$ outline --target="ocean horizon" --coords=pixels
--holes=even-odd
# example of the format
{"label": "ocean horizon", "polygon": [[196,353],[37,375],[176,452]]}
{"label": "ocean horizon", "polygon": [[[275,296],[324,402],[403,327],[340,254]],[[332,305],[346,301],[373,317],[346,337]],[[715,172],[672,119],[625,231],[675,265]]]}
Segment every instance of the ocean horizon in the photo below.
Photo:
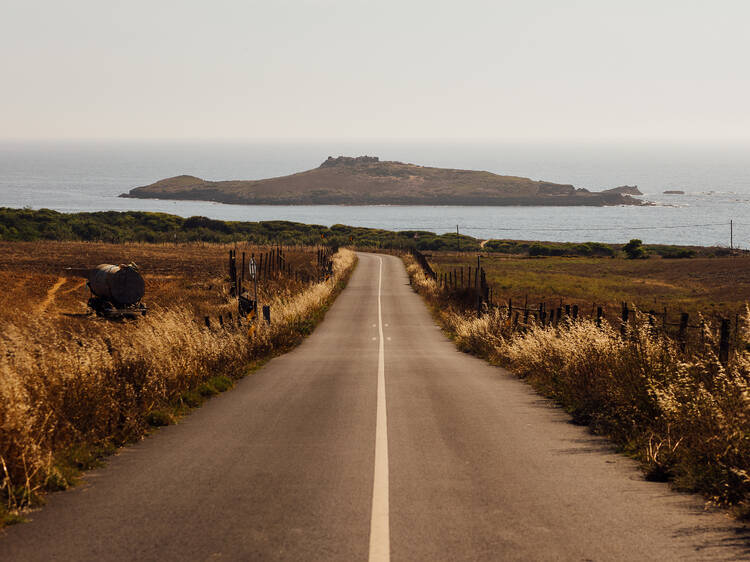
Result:
{"label": "ocean horizon", "polygon": [[[619,243],[637,237],[648,243],[729,246],[729,222],[734,221],[734,246],[750,248],[750,143],[619,143],[441,142],[321,141],[0,141],[0,206],[16,208],[48,208],[62,212],[117,211],[133,210],[163,212],[184,216],[200,215],[223,220],[281,220],[328,225],[339,224],[396,230],[427,230],[439,233],[459,231],[478,238]],[[186,174],[212,180],[257,179],[290,174],[319,166],[328,157],[365,155],[429,166],[479,170],[568,184],[594,191],[625,185],[637,185],[652,206],[582,207],[342,206],[265,206],[231,205],[198,201],[146,200],[119,198],[122,193],[167,177]],[[668,190],[685,191],[684,195],[665,195]]]}

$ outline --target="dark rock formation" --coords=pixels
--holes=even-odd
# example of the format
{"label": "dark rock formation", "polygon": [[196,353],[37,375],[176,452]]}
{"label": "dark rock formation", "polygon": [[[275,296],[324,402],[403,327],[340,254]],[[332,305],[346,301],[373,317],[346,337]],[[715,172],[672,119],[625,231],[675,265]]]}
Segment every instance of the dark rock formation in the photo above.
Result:
{"label": "dark rock formation", "polygon": [[360,164],[379,163],[379,157],[373,156],[375,157],[366,156],[352,157],[340,156],[336,158],[329,156],[318,168],[322,168],[340,166],[353,166]]}
{"label": "dark rock formation", "polygon": [[613,193],[625,195],[629,195],[642,196],[643,194],[638,188],[637,186],[622,186],[604,190],[600,193]]}

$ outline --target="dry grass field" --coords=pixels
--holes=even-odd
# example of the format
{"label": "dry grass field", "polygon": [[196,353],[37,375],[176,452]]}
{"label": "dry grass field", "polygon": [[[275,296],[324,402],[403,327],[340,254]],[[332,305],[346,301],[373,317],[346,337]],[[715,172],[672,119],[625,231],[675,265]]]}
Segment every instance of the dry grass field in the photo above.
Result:
{"label": "dry grass field", "polygon": [[[708,317],[718,314],[734,315],[743,312],[746,303],[750,302],[750,257],[742,256],[681,259],[665,259],[654,257],[643,260],[632,260],[620,258],[550,257],[527,258],[482,254],[481,262],[493,291],[493,301],[506,301],[511,298],[516,305],[522,305],[528,297],[528,303],[559,302],[562,298],[566,304],[579,304],[582,311],[590,311],[594,303],[604,307],[611,314],[618,313],[622,302],[633,304],[642,311],[654,310],[661,313],[665,307],[674,318],[681,312],[689,312],[693,318],[698,311]],[[459,267],[476,266],[476,254],[458,254],[454,252],[431,252],[428,258],[436,273],[444,273]]]}
{"label": "dry grass field", "polygon": [[[102,263],[136,263],[146,282],[145,304],[155,310],[186,306],[195,312],[196,317],[224,315],[233,310],[229,301],[228,266],[228,250],[236,247],[240,257],[243,251],[248,257],[270,251],[270,247],[244,245],[194,244],[115,244],[84,242],[0,242],[0,325],[5,321],[26,321],[43,316],[72,329],[88,330],[105,320],[88,317],[86,304],[90,295],[85,280],[65,272],[65,268],[90,268]],[[267,302],[281,293],[293,294],[302,290],[305,285],[288,276],[270,276],[259,283],[259,300]],[[313,277],[316,273],[316,248],[284,248],[285,258],[295,272],[303,271]]]}
{"label": "dry grass field", "polygon": [[[43,242],[27,243],[0,243],[0,402],[0,525],[18,520],[18,509],[37,503],[46,490],[64,489],[75,482],[79,470],[92,466],[102,454],[122,444],[143,437],[152,427],[168,424],[210,396],[227,389],[260,361],[292,347],[311,331],[344,284],[357,259],[351,251],[341,250],[332,257],[330,277],[318,276],[316,248],[285,248],[284,253],[290,272],[272,272],[259,282],[259,302],[271,306],[271,322],[237,323],[237,302],[229,295],[228,262],[229,246],[200,244],[160,245]],[[99,263],[138,263],[146,282],[147,316],[117,322],[90,315],[86,305],[89,295],[84,280],[66,276],[64,267],[93,267]],[[238,254],[259,255],[269,248],[238,245]],[[204,325],[204,315],[213,318],[210,328]],[[220,314],[226,319],[223,326],[216,321]]]}

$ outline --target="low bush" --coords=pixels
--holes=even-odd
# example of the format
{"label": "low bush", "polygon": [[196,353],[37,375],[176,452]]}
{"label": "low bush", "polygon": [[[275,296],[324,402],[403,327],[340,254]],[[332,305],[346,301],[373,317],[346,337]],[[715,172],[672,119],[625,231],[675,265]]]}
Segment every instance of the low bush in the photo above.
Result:
{"label": "low bush", "polygon": [[642,241],[639,239],[631,239],[627,244],[623,246],[623,251],[627,259],[644,259],[648,257],[648,254],[643,245]]}
{"label": "low bush", "polygon": [[666,259],[686,259],[695,257],[696,253],[694,250],[684,249],[676,249],[662,252],[661,256]]}

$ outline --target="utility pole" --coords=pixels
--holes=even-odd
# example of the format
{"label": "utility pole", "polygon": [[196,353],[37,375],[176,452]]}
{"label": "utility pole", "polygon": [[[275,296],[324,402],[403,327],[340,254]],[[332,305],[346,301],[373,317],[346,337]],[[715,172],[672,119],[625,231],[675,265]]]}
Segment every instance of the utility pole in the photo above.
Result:
{"label": "utility pole", "polygon": [[733,220],[730,219],[730,250],[733,250]]}
{"label": "utility pole", "polygon": [[459,227],[458,225],[457,225],[456,224],[457,243],[457,250],[459,254],[461,250],[460,247]]}

